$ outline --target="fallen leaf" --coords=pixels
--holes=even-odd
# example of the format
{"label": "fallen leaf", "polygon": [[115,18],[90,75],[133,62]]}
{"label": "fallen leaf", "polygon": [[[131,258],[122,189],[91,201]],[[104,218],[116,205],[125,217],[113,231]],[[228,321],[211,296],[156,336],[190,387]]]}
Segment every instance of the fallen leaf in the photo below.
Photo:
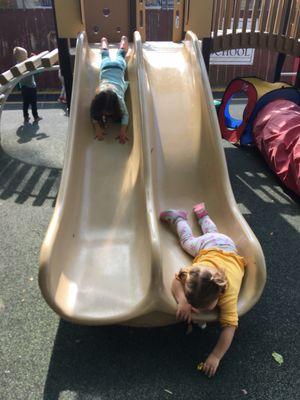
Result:
{"label": "fallen leaf", "polygon": [[202,371],[204,366],[204,363],[202,362],[197,365],[197,370],[198,370]]}
{"label": "fallen leaf", "polygon": [[283,363],[283,356],[278,353],[274,352],[273,351],[272,355],[276,362],[280,365]]}
{"label": "fallen leaf", "polygon": [[165,392],[169,394],[173,395],[173,392],[169,391],[171,390],[165,389],[164,390]]}
{"label": "fallen leaf", "polygon": [[248,393],[245,389],[241,389],[241,392],[245,395],[249,394]]}

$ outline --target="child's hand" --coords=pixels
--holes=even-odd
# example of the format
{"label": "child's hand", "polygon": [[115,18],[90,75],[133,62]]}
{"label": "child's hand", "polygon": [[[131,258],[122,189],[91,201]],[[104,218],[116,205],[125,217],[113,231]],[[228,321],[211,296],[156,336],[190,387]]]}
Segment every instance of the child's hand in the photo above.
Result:
{"label": "child's hand", "polygon": [[197,312],[197,310],[188,303],[186,302],[182,302],[184,303],[178,303],[178,306],[176,314],[176,318],[183,321],[188,321],[186,322],[191,323],[192,317],[192,312]]}
{"label": "child's hand", "polygon": [[125,144],[128,140],[129,142],[129,138],[126,136],[127,135],[121,132],[116,138],[116,140],[118,140],[120,144]]}
{"label": "child's hand", "polygon": [[95,135],[95,139],[100,140],[98,141],[102,141],[104,138],[104,132],[102,130],[98,129],[96,129]]}
{"label": "child's hand", "polygon": [[206,360],[203,367],[203,371],[209,378],[214,376],[216,372],[219,365],[220,359],[217,357],[212,353],[211,353]]}

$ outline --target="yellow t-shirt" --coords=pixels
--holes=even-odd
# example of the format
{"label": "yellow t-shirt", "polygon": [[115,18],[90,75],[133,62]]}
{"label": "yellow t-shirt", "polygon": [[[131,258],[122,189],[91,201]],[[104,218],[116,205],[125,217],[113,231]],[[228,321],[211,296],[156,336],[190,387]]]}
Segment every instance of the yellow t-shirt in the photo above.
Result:
{"label": "yellow t-shirt", "polygon": [[[187,268],[187,269],[195,267],[198,263],[210,267],[214,267],[218,269],[222,269],[225,273],[228,282],[228,286],[224,293],[219,298],[218,304],[220,311],[219,320],[222,327],[229,326],[238,326],[238,315],[237,308],[238,296],[244,274],[245,261],[244,258],[233,252],[228,252],[215,248],[208,249],[205,249],[200,251],[193,261],[192,266]],[[176,276],[184,285],[185,279],[180,279]]]}

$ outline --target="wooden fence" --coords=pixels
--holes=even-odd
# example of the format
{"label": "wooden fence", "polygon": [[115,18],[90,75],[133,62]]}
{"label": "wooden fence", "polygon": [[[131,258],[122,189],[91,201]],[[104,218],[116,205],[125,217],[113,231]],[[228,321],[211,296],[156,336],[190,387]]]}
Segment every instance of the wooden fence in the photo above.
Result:
{"label": "wooden fence", "polygon": [[[262,12],[258,14],[257,9],[258,2],[255,0],[235,0],[215,0],[214,8],[215,6],[213,24],[217,24],[218,30],[214,29],[211,36],[217,38],[214,45],[214,52],[223,48],[231,48],[233,45],[232,40],[237,48],[249,47],[250,40],[254,47],[258,47],[258,31],[254,32],[256,36],[254,42],[254,37],[250,35],[251,30],[255,26],[259,26],[264,30],[263,39],[265,45],[263,49],[256,48],[252,65],[210,65],[210,81],[213,88],[224,88],[230,81],[238,76],[256,76],[271,81],[274,75],[277,58],[277,53],[267,49],[267,28],[273,27],[273,23],[269,22],[267,12],[272,4],[272,0],[268,0],[262,1]],[[172,33],[173,9],[154,10],[148,9],[146,12],[146,34],[147,40],[172,40]],[[293,56],[287,56],[284,66],[282,80],[292,84],[294,77],[283,75],[294,70],[295,60]],[[293,14],[290,12],[286,32],[291,33],[293,38],[297,31],[294,22],[300,19]],[[296,41],[291,38],[286,38],[285,43],[281,36],[276,42],[272,36],[273,45],[285,44],[292,49],[291,43]],[[283,7],[282,12],[286,9],[289,0],[278,0]],[[280,32],[284,32],[283,27],[283,23],[278,27],[278,17],[276,28]],[[232,35],[233,29],[239,35],[233,39]],[[229,8],[225,11],[226,3]],[[296,5],[297,0],[292,0]],[[220,7],[219,12],[216,6]],[[231,9],[231,14],[227,11]],[[291,9],[295,11],[296,7]]]}
{"label": "wooden fence", "polygon": [[[292,1],[292,10],[289,16],[285,32],[293,37],[299,34],[299,10],[300,0],[261,0],[264,12],[259,15],[256,11],[258,0],[233,0],[215,0],[215,10],[213,22],[214,34],[222,34],[214,46],[216,50],[220,48],[221,41],[226,40],[229,46],[233,30],[240,31],[239,46],[246,45],[247,40],[254,40],[250,33],[255,34],[257,39],[257,33],[250,30],[260,26],[262,30],[272,30],[272,32],[284,32],[282,23],[278,23],[275,13],[267,14],[270,6],[276,4],[283,13],[288,4],[288,1]],[[53,13],[51,9],[6,10],[0,9],[0,72],[5,71],[16,63],[13,59],[12,50],[14,46],[25,47],[29,53],[33,52],[38,53],[44,50],[51,50],[57,46],[51,39],[55,30],[54,25]],[[229,81],[237,76],[247,76],[252,75],[271,80],[273,76],[276,62],[276,53],[266,50],[256,49],[253,65],[211,65],[210,70],[210,79],[212,87],[225,87]],[[173,9],[147,9],[146,17],[147,40],[172,40]],[[49,72],[38,77],[39,89],[58,89],[60,85],[56,72]],[[284,67],[283,72],[293,72],[294,57],[287,57]],[[272,36],[270,40],[275,40],[275,46],[290,46],[292,41],[279,39],[277,34],[276,39]],[[224,14],[225,4],[236,4],[230,8],[231,13]],[[291,82],[292,77],[282,77],[284,81]],[[223,39],[223,31],[228,34],[227,38]],[[240,25],[237,24],[237,14],[239,17]],[[216,11],[219,4],[219,12]],[[243,32],[247,36],[242,36]]]}
{"label": "wooden fence", "polygon": [[212,28],[213,50],[217,51],[232,48],[244,47],[261,48],[267,48],[274,51],[299,56],[300,52],[300,0],[214,0],[214,6]]}
{"label": "wooden fence", "polygon": [[[52,9],[27,9],[23,10],[15,9],[0,9],[0,74],[16,64],[13,55],[13,47],[18,46],[23,47],[27,50],[29,55],[33,52],[37,54],[45,50],[52,50],[56,48],[55,37],[54,17]],[[39,89],[59,89],[60,85],[57,72],[48,72],[37,76],[37,81]]]}

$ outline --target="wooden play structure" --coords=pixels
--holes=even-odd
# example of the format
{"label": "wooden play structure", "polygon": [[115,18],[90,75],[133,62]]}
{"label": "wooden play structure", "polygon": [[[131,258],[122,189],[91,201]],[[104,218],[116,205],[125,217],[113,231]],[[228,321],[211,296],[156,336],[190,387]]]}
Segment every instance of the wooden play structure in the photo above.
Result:
{"label": "wooden play structure", "polygon": [[[59,63],[64,77],[68,102],[72,99],[66,156],[59,193],[54,213],[41,249],[39,283],[45,301],[62,317],[75,323],[99,325],[118,323],[139,326],[155,326],[175,323],[176,304],[170,289],[172,279],[180,267],[192,261],[179,247],[176,239],[158,220],[159,211],[168,208],[191,208],[199,200],[205,201],[210,214],[221,231],[232,237],[247,262],[246,273],[238,301],[238,311],[241,316],[249,311],[260,298],[266,279],[265,261],[259,242],[238,209],[231,188],[217,119],[207,73],[210,51],[244,47],[263,47],[279,52],[278,67],[282,64],[285,54],[299,56],[299,0],[240,1],[222,0],[174,0],[173,42],[147,42],[146,23],[147,2],[143,0],[53,0],[58,41]],[[131,117],[129,129],[130,143],[123,147],[115,145],[111,134],[102,144],[94,142],[89,107],[99,80],[100,57],[98,44],[102,36],[106,36],[112,45],[111,52],[115,53],[115,44],[123,34],[128,35],[132,43],[128,63],[129,88],[126,100]],[[23,64],[3,74],[4,88],[14,84],[21,76],[13,77],[13,73],[30,74],[39,71],[39,58],[27,61],[29,71],[25,72]],[[69,40],[77,37],[74,75],[71,67]],[[216,311],[198,315],[194,321],[213,320],[217,318]],[[191,220],[193,228],[197,229],[196,222]]]}
{"label": "wooden play structure", "polygon": [[215,51],[242,47],[263,48],[283,53],[299,56],[300,52],[300,4],[299,0],[275,0],[265,1],[255,0],[251,1],[233,0],[215,0],[212,24],[212,50]]}
{"label": "wooden play structure", "polygon": [[[243,315],[258,301],[265,285],[266,275],[265,261],[259,242],[239,211],[232,193],[212,95],[198,37],[191,30],[180,36],[181,29],[194,29],[203,40],[211,31],[210,20],[213,4],[191,1],[189,9],[183,8],[179,0],[175,9],[176,42],[147,42],[145,26],[146,1],[124,1],[124,9],[119,13],[119,1],[56,1],[55,6],[61,58],[70,57],[66,40],[78,33],[75,60],[72,99],[66,156],[59,193],[54,213],[41,249],[39,279],[40,288],[49,306],[65,319],[81,324],[102,325],[121,323],[136,326],[160,326],[175,323],[176,304],[171,292],[171,282],[179,267],[191,264],[191,259],[178,245],[177,238],[158,221],[159,211],[170,207],[191,210],[193,205],[200,200],[205,201],[210,213],[221,231],[231,236],[247,261],[247,271],[238,301],[238,314]],[[130,86],[126,96],[127,107],[130,111],[129,142],[125,147],[114,144],[114,126],[104,142],[95,142],[88,108],[99,82],[100,55],[98,42],[103,35],[110,41],[112,58],[116,53],[114,39],[118,41],[123,33],[127,33],[133,41],[129,55],[127,77]],[[195,321],[217,319],[217,312],[196,315]],[[184,12],[189,11],[189,17],[183,22]],[[197,230],[196,221],[191,218],[193,229]],[[210,174],[201,174],[205,169]]]}
{"label": "wooden play structure", "polygon": [[[278,81],[286,55],[299,57],[300,53],[299,33],[300,19],[300,0],[174,0],[172,41],[177,42],[183,41],[186,31],[193,31],[202,42],[202,51],[207,69],[209,69],[209,60],[211,52],[245,47],[250,48],[262,48],[279,52],[274,81]],[[52,0],[53,6],[56,11],[56,22],[61,68],[65,81],[67,97],[71,98],[72,78],[72,70],[69,53],[68,38],[76,38],[78,33],[85,29],[90,43],[95,43],[100,41],[101,36],[106,35],[111,42],[116,42],[121,35],[126,34],[132,39],[134,30],[139,31],[142,41],[146,41],[146,22],[147,0],[125,0],[121,1],[107,0],[69,0],[65,3],[58,0]],[[300,72],[297,73],[296,86],[300,87]]]}
{"label": "wooden play structure", "polygon": [[[190,29],[194,31],[202,41],[202,48],[207,68],[209,64],[209,56],[211,52],[242,48],[261,48],[271,50],[279,53],[274,81],[278,80],[286,55],[300,57],[300,0],[213,0],[209,1],[189,0],[179,0],[174,2],[173,35],[173,41],[180,41],[184,32]],[[299,75],[296,81],[300,80]]]}
{"label": "wooden play structure", "polygon": [[11,93],[17,84],[24,78],[28,76],[47,71],[57,70],[59,69],[58,62],[58,49],[55,49],[50,52],[48,51],[41,52],[40,54],[34,55],[23,61],[18,63],[10,68],[10,69],[0,74],[0,119],[5,102]]}
{"label": "wooden play structure", "polygon": [[34,55],[27,59],[15,65],[8,70],[0,74],[0,83],[1,85],[0,90],[4,90],[2,88],[9,83],[12,83],[15,78],[23,77],[28,72],[36,72],[38,68],[50,68],[55,65],[58,61],[58,49],[54,49],[53,51],[49,52],[50,51],[45,51],[37,55]]}

